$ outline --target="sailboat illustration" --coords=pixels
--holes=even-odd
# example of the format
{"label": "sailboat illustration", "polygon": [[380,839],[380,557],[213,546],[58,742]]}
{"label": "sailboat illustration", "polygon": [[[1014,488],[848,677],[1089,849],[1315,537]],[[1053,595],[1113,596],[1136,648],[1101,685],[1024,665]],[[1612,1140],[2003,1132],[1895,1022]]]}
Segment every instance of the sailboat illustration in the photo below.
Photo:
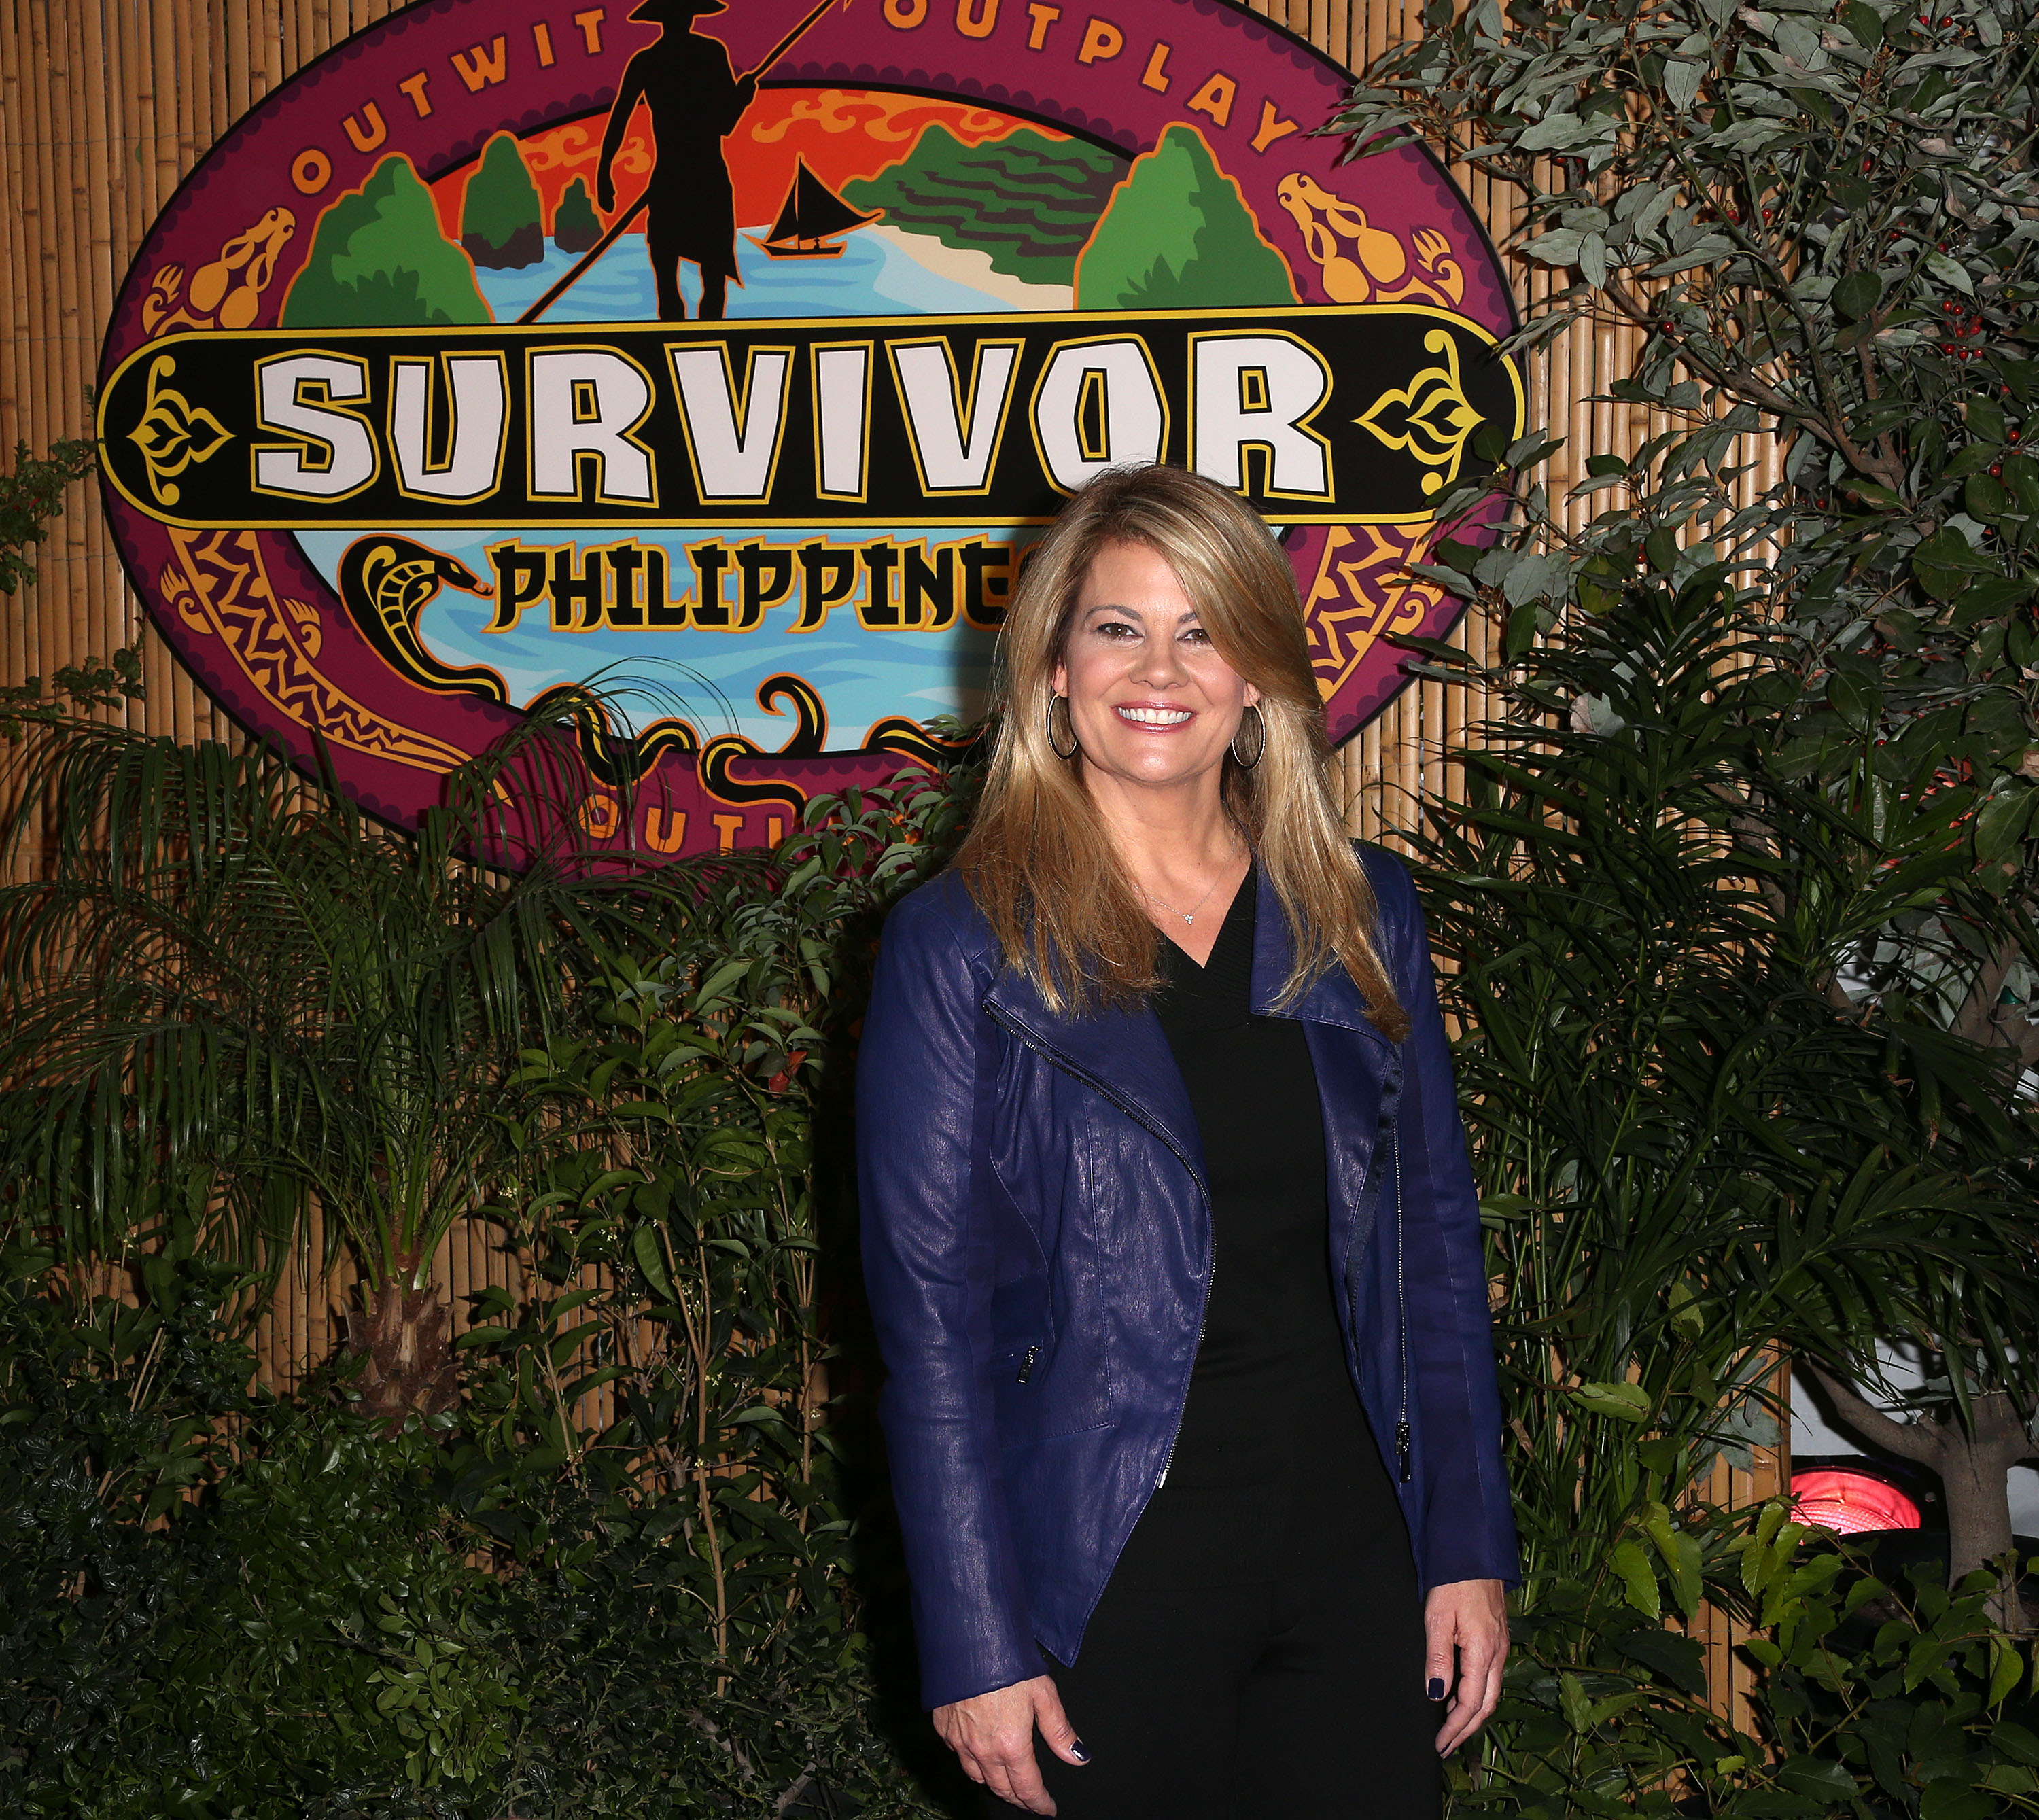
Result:
{"label": "sailboat illustration", "polygon": [[802,158],[773,227],[764,239],[746,236],[773,258],[837,257],[845,251],[841,242],[829,238],[876,220],[882,210],[864,213],[852,207],[812,173]]}

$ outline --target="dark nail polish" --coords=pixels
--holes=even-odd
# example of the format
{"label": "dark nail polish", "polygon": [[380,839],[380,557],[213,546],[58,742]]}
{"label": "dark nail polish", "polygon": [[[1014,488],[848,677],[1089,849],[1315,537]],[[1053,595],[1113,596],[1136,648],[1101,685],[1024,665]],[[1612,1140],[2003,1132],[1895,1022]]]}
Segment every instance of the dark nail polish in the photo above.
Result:
{"label": "dark nail polish", "polygon": [[1432,1677],[1427,1685],[1427,1697],[1433,1702],[1442,1701],[1445,1694],[1445,1684],[1441,1678]]}
{"label": "dark nail polish", "polygon": [[1080,1763],[1086,1764],[1091,1760],[1087,1748],[1080,1739],[1072,1739],[1070,1748],[1072,1754]]}

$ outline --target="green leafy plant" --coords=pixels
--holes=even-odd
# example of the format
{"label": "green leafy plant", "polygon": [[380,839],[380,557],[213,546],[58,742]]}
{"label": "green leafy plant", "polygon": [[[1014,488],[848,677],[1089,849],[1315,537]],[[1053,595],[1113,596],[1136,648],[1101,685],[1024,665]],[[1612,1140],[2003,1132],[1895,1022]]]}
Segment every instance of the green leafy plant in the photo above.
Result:
{"label": "green leafy plant", "polygon": [[[13,471],[0,475],[0,593],[12,595],[35,578],[33,548],[47,537],[49,521],[63,514],[63,495],[72,483],[95,471],[97,446],[89,442],[61,438],[52,445],[47,458],[36,458],[25,442],[17,442]],[[123,646],[104,660],[94,658],[58,669],[47,692],[39,676],[0,687],[0,737],[15,743],[30,724],[48,724],[64,715],[113,707],[145,697],[139,654]]]}
{"label": "green leafy plant", "polygon": [[[32,1536],[42,1550],[11,1655],[0,1655],[0,1799],[14,1811],[127,1815],[457,1814],[927,1814],[907,1765],[926,1761],[894,1744],[904,1639],[865,1624],[865,1583],[898,1575],[862,1520],[880,1495],[860,1434],[859,1359],[823,1246],[849,1215],[816,1171],[817,1145],[831,1155],[830,1098],[882,907],[947,851],[965,794],[926,775],[823,806],[780,852],[695,871],[686,919],[589,912],[577,925],[579,1001],[490,1088],[515,1167],[478,1213],[498,1223],[514,1290],[483,1293],[458,1352],[459,1405],[393,1425],[343,1359],[287,1407],[248,1391],[254,1361],[236,1337],[253,1274],[203,1260],[222,1234],[177,1199],[180,1251],[158,1256],[159,1231],[74,1233],[74,1263],[183,1284],[190,1344],[218,1388],[207,1404],[142,1386],[158,1317],[112,1293],[80,1303],[49,1246],[17,1254],[0,1424],[39,1469],[0,1480],[0,1549]],[[39,1230],[47,1201],[17,1200],[17,1233]],[[44,1516],[64,1486],[70,1520]]]}
{"label": "green leafy plant", "polygon": [[[2000,933],[2021,939],[2020,906],[1974,880],[1946,830],[1965,802],[1885,775],[1868,736],[1808,775],[1795,756],[1803,688],[1790,639],[1718,569],[1635,577],[1597,613],[1574,612],[1511,660],[1479,673],[1504,711],[1461,754],[1464,788],[1426,805],[1412,843],[1440,955],[1488,1230],[1511,1469],[1528,1566],[1508,1693],[1479,1766],[1456,1773],[1465,1804],[1548,1816],[1636,1809],[1778,1815],[1916,1807],[1924,1784],[1950,1777],[1932,1811],[2013,1762],[2017,1731],[1994,1743],[2007,1635],[2022,1628],[2012,1576],[1969,1574],[1999,1554],[1984,1505],[1949,1494],[1955,1617],[1942,1590],[1852,1594],[1836,1579],[1847,1563],[1771,1508],[1760,1514],[1712,1508],[1706,1489],[1716,1462],[1779,1440],[1781,1362],[1794,1358],[1851,1380],[1871,1371],[1878,1340],[1904,1335],[1937,1352],[1954,1338],[1999,1394],[2030,1407],[2036,1386],[2020,1343],[2038,1316],[2030,1217],[2034,1140],[2003,1052],[1947,1029],[1944,1011]],[[1707,1606],[1750,1627],[1754,1735],[1737,1734],[1693,1630]],[[1939,1682],[1889,1686],[1893,1640],[1954,1634],[1974,1644]],[[1936,1725],[1943,1704],[1969,1729],[1943,1771],[1904,1739],[1870,1774],[1862,1739]],[[1843,1620],[1878,1598],[1897,1628],[1835,1641]],[[1434,645],[1425,667],[1461,677],[1475,666]],[[1977,1648],[1986,1701],[1968,1701]]]}
{"label": "green leafy plant", "polygon": [[0,1294],[0,1554],[11,1592],[0,1641],[0,1794],[10,1813],[136,1816],[338,1812],[350,1787],[393,1797],[448,1782],[471,1785],[503,1754],[519,1697],[490,1646],[481,1594],[492,1583],[460,1559],[457,1522],[427,1497],[438,1437],[420,1429],[391,1440],[362,1416],[317,1405],[292,1410],[250,1389],[256,1361],[231,1329],[244,1277],[203,1257],[187,1223],[150,1234],[96,1291],[56,1268],[49,1251],[9,1248]]}
{"label": "green leafy plant", "polygon": [[[770,888],[736,877],[706,901],[685,946],[608,957],[598,1031],[530,1055],[520,1083],[567,1139],[528,1201],[499,1211],[527,1293],[484,1292],[465,1339],[476,1443],[458,1465],[459,1495],[520,1572],[606,1575],[619,1557],[613,1545],[588,1561],[594,1531],[632,1536],[628,1556],[663,1598],[648,1633],[594,1628],[583,1647],[606,1665],[600,1694],[548,1706],[549,1733],[590,1752],[606,1786],[645,1773],[622,1748],[621,1726],[651,1723],[646,1704],[666,1701],[690,1729],[655,1758],[735,1802],[807,1800],[826,1811],[842,1796],[884,1811],[916,1808],[897,1771],[873,1649],[902,1658],[904,1639],[869,1633],[860,1580],[879,1571],[855,1511],[871,1497],[868,1420],[849,1387],[867,1372],[827,1257],[848,1211],[816,1169],[829,1144],[827,1105],[882,906],[945,856],[964,797],[951,781],[921,775],[817,808],[812,823],[773,857]],[[529,1476],[556,1471],[557,1496],[533,1498]]]}
{"label": "green leafy plant", "polygon": [[655,942],[679,939],[713,873],[755,870],[754,861],[688,863],[651,874],[583,866],[572,852],[533,854],[519,871],[494,871],[464,858],[495,839],[507,778],[532,788],[527,747],[493,764],[409,835],[373,824],[330,779],[306,780],[270,752],[176,744],[75,722],[47,729],[24,752],[13,844],[50,825],[51,861],[32,882],[0,889],[0,986],[12,1013],[0,1049],[0,1142],[23,1213],[38,1206],[72,1257],[117,1252],[139,1206],[168,1197],[205,1219],[218,1253],[270,1277],[303,1239],[310,1202],[323,1208],[330,1246],[350,1252],[364,1287],[355,1339],[368,1404],[389,1421],[453,1396],[443,1309],[428,1285],[431,1260],[446,1233],[537,1166],[545,1132],[506,1118],[504,1101],[525,1048],[572,1025],[600,945],[627,927]]}
{"label": "green leafy plant", "polygon": [[[2020,1342],[2039,1316],[2029,1215],[2035,1143],[2003,1055],[1944,1027],[1946,985],[1984,962],[1955,929],[2016,931],[2017,906],[1974,882],[1946,838],[1949,805],[1882,778],[1866,738],[1852,768],[1809,779],[1789,756],[1799,688],[1786,639],[1715,572],[1637,578],[1597,615],[1576,613],[1483,679],[1507,711],[1461,754],[1465,788],[1429,803],[1412,842],[1440,954],[1487,1226],[1512,1477],[1527,1563],[1509,1691],[1480,1767],[1458,1777],[1467,1804],[1550,1815],[1634,1808],[1813,1815],[1854,1800],[1859,1738],[1955,1689],[1885,1688],[1897,1631],[1822,1643],[1862,1602],[1833,1579],[1847,1564],[1784,1517],[1711,1508],[1705,1488],[1717,1459],[1776,1442],[1783,1358],[1860,1374],[1881,1337],[1961,1343],[2003,1393],[2030,1405],[2035,1386]],[[2010,1578],[1968,1579],[1995,1556],[1984,1514],[1950,1492],[1957,1627],[1984,1640],[1985,1691],[2021,1619]],[[1757,1736],[1736,1735],[1692,1628],[1707,1604],[1752,1627]],[[1889,1621],[1942,1639],[1947,1593],[1908,1592]],[[1427,666],[1463,676],[1464,657],[1432,646]],[[1960,1773],[2012,1760],[1978,1742]],[[1908,1796],[1930,1780],[1900,1741]]]}
{"label": "green leafy plant", "polygon": [[[1968,1820],[2032,1807],[2039,1741],[2032,1727],[2034,1662],[2030,1639],[2007,1632],[1991,1618],[2011,1558],[1944,1587],[1937,1562],[1879,1575],[1877,1555],[1790,1522],[1786,1504],[1775,1500],[1754,1511],[1673,1524],[1662,1506],[1645,1511],[1617,1570],[1556,1584],[1519,1625],[1527,1646],[1511,1665],[1494,1731],[1500,1742],[1479,1773],[1453,1770],[1455,1807],[1528,1816],[1688,1814],[1795,1820],[1846,1813]],[[1694,1618],[1703,1600],[1749,1627],[1745,1666],[1754,1671],[1745,1732],[1716,1710],[1698,1640],[1663,1629],[1661,1617]]]}
{"label": "green leafy plant", "polygon": [[[1484,443],[1520,509],[1515,531],[1489,554],[1445,548],[1506,611],[1508,653],[1517,656],[1571,604],[1597,612],[1644,571],[1680,586],[1718,568],[1790,639],[1801,696],[1777,706],[1796,737],[1777,757],[1798,778],[1836,780],[1871,742],[1876,776],[1909,800],[1959,786],[1946,825],[1978,878],[1999,894],[2026,900],[2033,890],[2039,461],[2032,456],[2039,173],[2031,157],[2039,16],[2032,0],[1950,0],[1922,10],[1862,0],[1790,0],[1766,10],[1726,0],[1593,0],[1562,7],[1478,0],[1460,13],[1437,0],[1421,33],[1384,55],[1356,87],[1343,121],[1360,154],[1407,126],[1512,199],[1519,212],[1508,248],[1538,293],[1516,346],[1531,349],[1571,324],[1630,332],[1632,356],[1612,378],[1606,401],[1649,414],[1650,433],[1631,452],[1574,449],[1585,473],[1562,500],[1547,491],[1555,442],[1540,431],[1509,449]],[[2039,1028],[2026,1015],[2031,951],[2007,935],[1962,979],[1949,1019],[1964,1034],[2039,1060]],[[1444,507],[1446,518],[1490,483],[1479,476]]]}
{"label": "green leafy plant", "polygon": [[1843,971],[1861,942],[1927,904],[1964,903],[1980,927],[2008,912],[1946,851],[1944,812],[1916,813],[1866,764],[1852,792],[1809,789],[1775,768],[1776,701],[1795,686],[1775,662],[1775,635],[1720,586],[1639,583],[1608,612],[1565,626],[1493,681],[1518,710],[1464,755],[1464,801],[1434,803],[1416,842],[1449,976],[1445,995],[1466,1026],[1460,1064],[1484,1183],[1520,1451],[1514,1465],[1537,1550],[1605,1549],[1638,1497],[1678,1503],[1721,1447],[1746,1444],[1724,1421],[1765,1424],[1778,1349],[1849,1372],[1882,1337],[1962,1335],[2024,1398],[2035,1388],[2018,1344],[2039,1314],[2026,1220],[2033,1133],[1995,1052],[1947,1033],[1919,1002],[1973,956],[1926,926],[1867,972]]}
{"label": "green leafy plant", "polygon": [[89,442],[62,439],[53,444],[47,458],[35,458],[26,442],[17,442],[13,472],[0,477],[0,592],[11,595],[35,576],[32,548],[47,538],[48,521],[63,514],[63,495],[73,483],[96,470],[97,446]]}
{"label": "green leafy plant", "polygon": [[[1445,517],[1498,483],[1517,507],[1512,528],[1487,552],[1444,540],[1435,571],[1501,617],[1504,658],[1524,662],[1571,616],[1608,615],[1641,593],[1726,593],[1763,635],[1718,653],[1722,665],[1764,673],[1721,700],[1763,735],[1760,766],[1732,759],[1676,802],[1704,856],[1733,855],[1686,936],[1790,953],[1804,992],[1893,1036],[1916,1101],[1891,1109],[1892,1152],[1865,1182],[1888,1194],[1902,1166],[1967,1189],[1968,1140],[1938,1141],[1947,1067],[1973,1084],[1985,1049],[2005,1071],[1995,1088],[1957,1094],[1969,1109],[2006,1101],[2003,1081],[2039,1060],[2033,1002],[2035,844],[2039,468],[2029,453],[2039,187],[2031,155],[2039,13],[2029,0],[1965,0],[1920,11],[1862,0],[1790,0],[1767,9],[1725,0],[1590,0],[1574,7],[1480,0],[1426,10],[1424,32],[1382,56],[1356,87],[1343,121],[1360,155],[1407,126],[1513,200],[1517,226],[1506,244],[1532,297],[1518,350],[1578,324],[1616,356],[1603,400],[1641,424],[1633,447],[1573,449],[1572,486],[1555,495],[1549,434],[1476,443],[1494,471],[1470,476]],[[1903,1439],[1931,1459],[1950,1488],[1955,1575],[2009,1545],[2002,1474],[2034,1412],[2030,1377],[2011,1361],[2002,1318],[1955,1272],[1930,1309],[1865,1306],[1927,1350],[1938,1392]],[[1599,682],[1556,666],[1523,715],[1621,739],[1625,671],[1612,632]],[[1881,1368],[1859,1333],[1852,1348],[1805,1343],[1843,1403],[1872,1428]],[[1870,1072],[1831,1111],[1875,1129]],[[1731,908],[1730,874],[1762,901]],[[1554,944],[1568,920],[1551,902]]]}

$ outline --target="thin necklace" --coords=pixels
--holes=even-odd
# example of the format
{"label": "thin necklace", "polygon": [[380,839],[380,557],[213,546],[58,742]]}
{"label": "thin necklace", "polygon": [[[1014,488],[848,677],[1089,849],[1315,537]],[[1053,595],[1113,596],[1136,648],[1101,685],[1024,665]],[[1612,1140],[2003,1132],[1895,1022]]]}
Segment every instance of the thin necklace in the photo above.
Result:
{"label": "thin necklace", "polygon": [[1238,856],[1240,847],[1236,841],[1217,876],[1188,912],[1180,910],[1136,883],[1136,889],[1152,904],[1180,918],[1187,925],[1193,927],[1197,912],[1201,910]]}

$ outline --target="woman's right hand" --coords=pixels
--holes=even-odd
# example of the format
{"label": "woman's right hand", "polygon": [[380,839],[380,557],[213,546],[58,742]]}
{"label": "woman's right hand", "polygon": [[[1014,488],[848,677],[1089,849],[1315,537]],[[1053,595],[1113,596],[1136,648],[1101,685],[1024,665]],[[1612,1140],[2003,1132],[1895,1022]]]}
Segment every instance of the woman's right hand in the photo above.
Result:
{"label": "woman's right hand", "polygon": [[933,1709],[932,1723],[944,1742],[956,1753],[966,1773],[1006,1801],[1033,1813],[1052,1816],[1057,1811],[1041,1780],[1034,1752],[1035,1731],[1062,1760],[1079,1766],[1088,1761],[1088,1754],[1066,1718],[1052,1678],[1042,1675]]}

